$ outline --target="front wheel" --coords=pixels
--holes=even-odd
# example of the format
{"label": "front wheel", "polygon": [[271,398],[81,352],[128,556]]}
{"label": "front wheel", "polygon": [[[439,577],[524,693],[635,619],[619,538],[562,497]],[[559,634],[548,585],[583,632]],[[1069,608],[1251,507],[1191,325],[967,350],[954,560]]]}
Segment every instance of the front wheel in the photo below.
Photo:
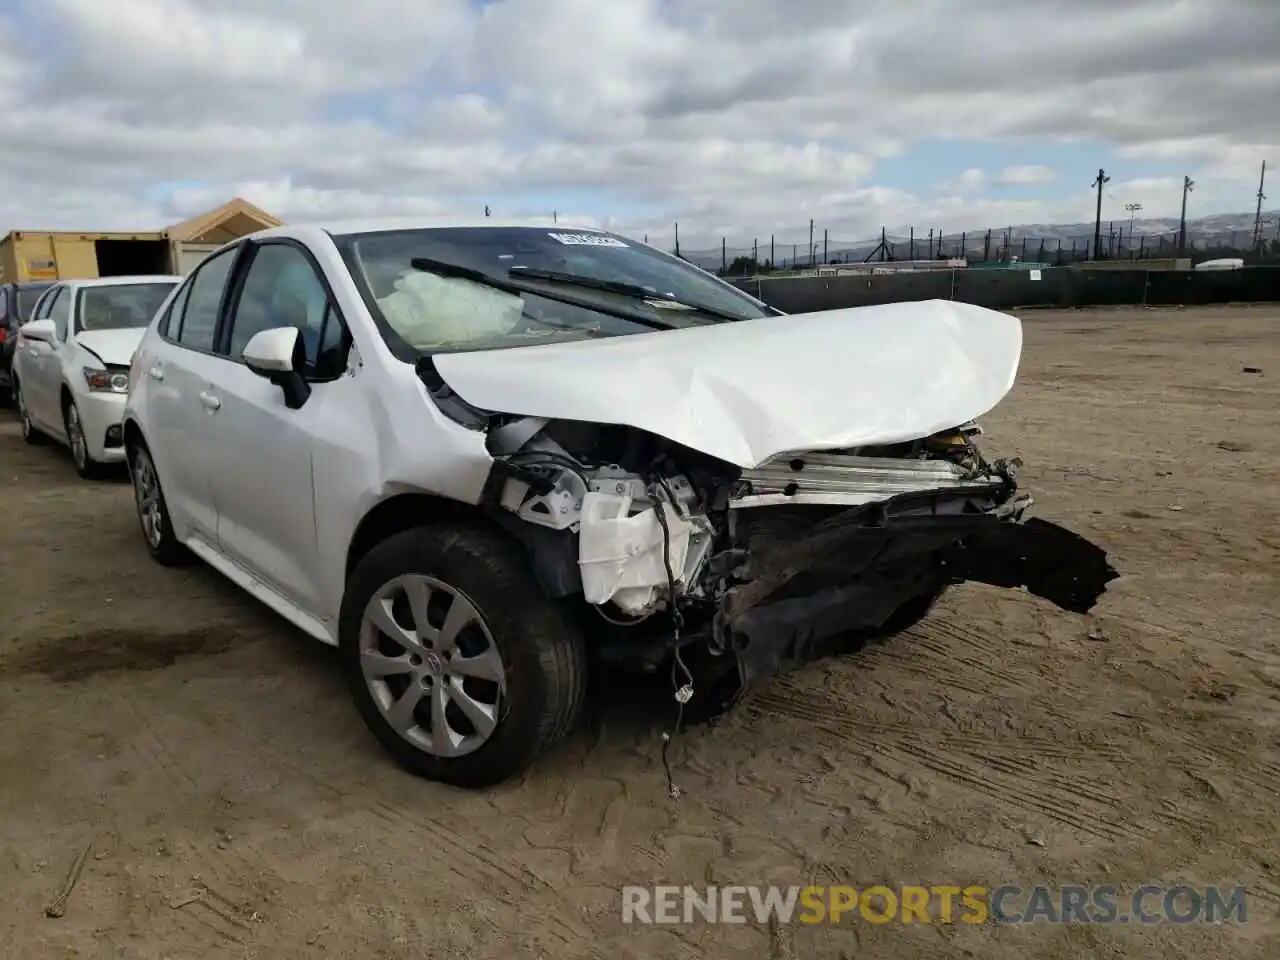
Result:
{"label": "front wheel", "polygon": [[587,678],[583,638],[565,610],[546,598],[517,550],[496,534],[474,527],[423,528],[404,531],[375,546],[359,563],[347,583],[340,618],[341,659],[355,703],[365,723],[384,748],[406,769],[426,778],[466,788],[483,788],[517,776],[567,733],[579,715]]}
{"label": "front wheel", "polygon": [[89,451],[88,443],[78,408],[74,400],[66,399],[63,409],[64,426],[74,465],[79,476],[83,479],[96,479],[101,473],[102,465],[93,459]]}
{"label": "front wheel", "polygon": [[28,444],[37,445],[43,442],[43,436],[35,427],[30,415],[20,382],[14,380],[13,389],[14,402],[17,409],[21,427],[22,438]]}

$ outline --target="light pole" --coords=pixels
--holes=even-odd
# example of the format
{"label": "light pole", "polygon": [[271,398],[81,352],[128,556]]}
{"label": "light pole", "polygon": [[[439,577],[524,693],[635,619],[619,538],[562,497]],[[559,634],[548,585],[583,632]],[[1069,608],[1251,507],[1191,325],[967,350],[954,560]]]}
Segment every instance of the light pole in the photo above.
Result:
{"label": "light pole", "polygon": [[1132,250],[1132,237],[1134,230],[1134,222],[1136,213],[1141,211],[1143,208],[1141,203],[1133,202],[1124,204],[1124,209],[1129,212],[1130,216],[1129,225],[1129,249]]}
{"label": "light pole", "polygon": [[1130,230],[1130,235],[1132,235],[1134,227],[1134,220],[1136,213],[1141,211],[1143,207],[1141,203],[1132,202],[1134,203],[1126,203],[1123,208],[1130,213],[1130,220],[1129,224]]}

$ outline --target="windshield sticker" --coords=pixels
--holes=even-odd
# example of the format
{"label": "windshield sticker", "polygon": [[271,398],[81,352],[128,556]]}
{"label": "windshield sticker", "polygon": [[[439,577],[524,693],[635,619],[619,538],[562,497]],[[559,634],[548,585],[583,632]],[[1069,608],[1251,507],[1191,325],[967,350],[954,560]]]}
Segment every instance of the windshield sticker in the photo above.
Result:
{"label": "windshield sticker", "polygon": [[594,234],[552,233],[548,233],[549,237],[565,245],[580,245],[618,247],[626,248],[627,244],[613,237]]}

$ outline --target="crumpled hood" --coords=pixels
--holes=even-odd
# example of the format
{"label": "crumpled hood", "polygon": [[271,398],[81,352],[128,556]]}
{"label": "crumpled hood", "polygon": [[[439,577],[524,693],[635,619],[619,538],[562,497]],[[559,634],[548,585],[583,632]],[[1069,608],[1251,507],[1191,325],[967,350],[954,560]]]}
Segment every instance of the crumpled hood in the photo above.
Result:
{"label": "crumpled hood", "polygon": [[97,356],[102,362],[110,364],[129,365],[134,354],[146,331],[147,327],[128,328],[81,331],[75,335],[77,343]]}
{"label": "crumpled hood", "polygon": [[485,410],[547,418],[624,425],[650,432],[744,468],[756,467],[777,454],[909,441],[951,428],[983,415],[999,403],[1014,384],[1022,347],[1022,327],[1017,317],[973,305],[934,300],[775,317],[677,330],[500,350],[437,354],[432,358],[441,377],[466,402]]}

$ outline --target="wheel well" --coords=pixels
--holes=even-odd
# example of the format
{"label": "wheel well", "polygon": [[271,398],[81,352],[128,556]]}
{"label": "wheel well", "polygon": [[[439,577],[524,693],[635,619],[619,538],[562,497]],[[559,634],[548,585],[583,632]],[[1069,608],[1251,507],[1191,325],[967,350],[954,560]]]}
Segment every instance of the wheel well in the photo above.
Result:
{"label": "wheel well", "polygon": [[489,513],[479,507],[427,494],[408,493],[395,496],[375,506],[358,525],[347,552],[345,575],[348,579],[360,560],[379,543],[395,534],[414,527],[438,524],[468,525],[497,534],[524,555],[549,598],[558,599],[581,590],[576,558],[576,543],[566,532],[533,526],[501,511]]}
{"label": "wheel well", "polygon": [[125,419],[123,427],[123,442],[126,449],[127,450],[135,446],[146,446],[141,430],[133,419]]}
{"label": "wheel well", "polygon": [[502,529],[479,508],[457,501],[422,493],[407,493],[395,496],[376,505],[359,523],[348,548],[345,571],[347,578],[362,558],[376,545],[394,534],[413,527],[444,523],[475,523],[493,531]]}
{"label": "wheel well", "polygon": [[60,401],[61,409],[65,412],[70,403],[74,401],[70,388],[63,382],[60,392]]}

